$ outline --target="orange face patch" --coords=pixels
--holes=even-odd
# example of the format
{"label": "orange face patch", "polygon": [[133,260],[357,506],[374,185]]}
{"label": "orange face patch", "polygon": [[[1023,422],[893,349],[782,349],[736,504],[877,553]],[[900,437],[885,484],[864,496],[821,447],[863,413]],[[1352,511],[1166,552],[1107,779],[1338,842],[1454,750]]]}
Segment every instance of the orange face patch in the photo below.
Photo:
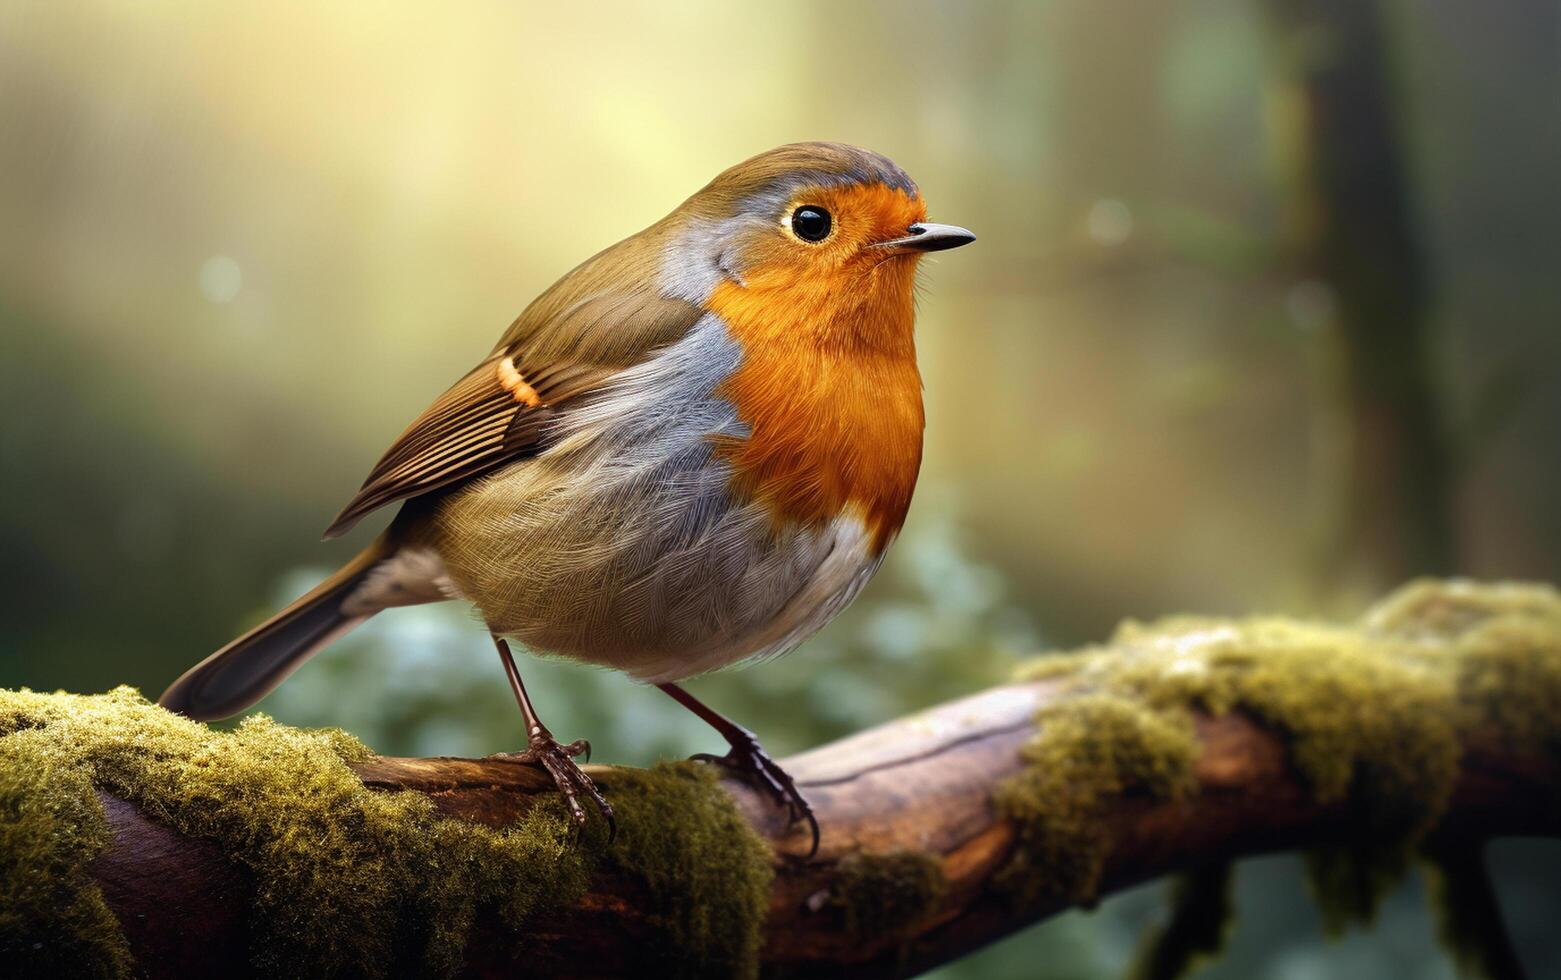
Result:
{"label": "orange face patch", "polygon": [[816,525],[850,513],[862,519],[878,552],[882,550],[904,522],[919,469],[924,421],[913,336],[915,255],[875,251],[872,243],[898,237],[926,214],[921,200],[879,185],[821,189],[798,194],[793,206],[808,204],[829,208],[835,224],[828,240],[806,244],[780,229],[744,248],[743,281],[718,284],[708,302],[743,348],[742,362],[720,388],[752,431],[748,439],[723,442],[721,452],[735,465],[738,491],[764,502],[779,520]]}
{"label": "orange face patch", "polygon": [[[829,277],[845,286],[876,264],[892,258],[889,253],[873,248],[873,244],[905,236],[910,225],[927,217],[923,199],[879,184],[813,188],[797,192],[777,217],[778,233],[758,233],[743,244],[740,265],[745,286],[763,288],[809,276]],[[804,241],[786,229],[794,210],[806,206],[821,208],[831,215],[832,223],[828,237],[818,242]],[[903,264],[915,267],[913,261]]]}

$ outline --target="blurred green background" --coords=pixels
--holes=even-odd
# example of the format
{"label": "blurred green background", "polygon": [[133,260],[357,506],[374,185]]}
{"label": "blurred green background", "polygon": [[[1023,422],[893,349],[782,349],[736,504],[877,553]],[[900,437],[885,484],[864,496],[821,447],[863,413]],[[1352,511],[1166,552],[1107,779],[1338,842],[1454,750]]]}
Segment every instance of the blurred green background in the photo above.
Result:
{"label": "blurred green background", "polygon": [[[310,584],[374,532],[321,546],[316,537],[399,429],[482,353],[529,299],[582,258],[657,219],[727,165],[780,142],[824,137],[885,151],[919,180],[935,217],[977,230],[977,246],[926,262],[919,334],[929,417],[924,475],[906,530],[883,573],[842,620],[786,660],[691,685],[786,753],[999,681],[1021,655],[1099,638],[1123,615],[1270,611],[1349,616],[1390,585],[1421,571],[1561,581],[1561,194],[1561,14],[1553,0],[1109,0],[993,3],[542,5],[188,4],[128,2],[0,5],[0,685],[97,691],[124,681],[154,695],[181,670]],[[515,747],[520,727],[496,661],[470,616],[454,608],[391,611],[316,660],[261,706],[289,723],[343,725],[387,753],[478,754]],[[1244,864],[1234,949],[1206,977],[1450,977],[1413,881],[1392,898],[1376,929],[1327,944],[1291,858]],[[599,759],[634,763],[717,747],[708,731],[662,696],[587,668],[541,663],[527,671],[550,725],[565,738],[590,736]],[[1142,929],[1162,915],[1157,885],[1036,927],[945,971],[945,976],[1086,978],[1118,976]],[[1561,976],[1557,849],[1514,841],[1494,853],[1508,916],[1534,976]]]}

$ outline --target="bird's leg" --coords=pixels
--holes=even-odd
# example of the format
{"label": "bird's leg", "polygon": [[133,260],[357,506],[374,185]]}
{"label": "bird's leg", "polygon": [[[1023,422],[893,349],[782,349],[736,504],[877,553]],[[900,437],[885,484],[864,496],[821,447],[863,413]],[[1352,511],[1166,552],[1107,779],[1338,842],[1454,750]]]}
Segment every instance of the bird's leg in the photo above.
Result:
{"label": "bird's leg", "polygon": [[819,825],[809,803],[797,788],[794,781],[764,750],[753,733],[718,713],[674,683],[657,684],[660,689],[715,729],[729,743],[730,749],[726,756],[694,755],[694,759],[722,765],[755,783],[778,803],[785,806],[792,822],[806,821],[811,831],[812,845],[807,857],[812,858],[817,852],[820,841]]}
{"label": "bird's leg", "polygon": [[585,824],[587,817],[578,800],[582,794],[590,798],[609,825],[609,844],[617,833],[613,810],[591,779],[575,762],[573,757],[583,753],[589,760],[590,744],[583,739],[567,744],[560,744],[539,718],[531,703],[507,642],[495,634],[493,638],[526,725],[528,749],[517,753],[502,753],[497,758],[526,763],[540,764],[551,775],[569,807],[572,819],[578,824]]}

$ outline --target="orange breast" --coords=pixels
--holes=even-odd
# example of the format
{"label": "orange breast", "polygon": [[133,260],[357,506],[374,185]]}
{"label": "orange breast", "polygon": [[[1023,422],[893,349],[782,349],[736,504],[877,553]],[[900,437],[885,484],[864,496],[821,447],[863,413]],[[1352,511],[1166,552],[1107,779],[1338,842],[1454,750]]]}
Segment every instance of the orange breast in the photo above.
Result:
{"label": "orange breast", "polygon": [[744,349],[740,367],[723,383],[721,394],[732,401],[751,432],[748,439],[723,441],[719,451],[734,464],[738,493],[763,502],[778,521],[818,525],[843,514],[859,516],[869,533],[875,554],[882,551],[904,523],[920,466],[924,417],[913,340],[913,263],[895,260],[848,279],[774,273],[740,285],[728,282],[717,287],[708,303]]}

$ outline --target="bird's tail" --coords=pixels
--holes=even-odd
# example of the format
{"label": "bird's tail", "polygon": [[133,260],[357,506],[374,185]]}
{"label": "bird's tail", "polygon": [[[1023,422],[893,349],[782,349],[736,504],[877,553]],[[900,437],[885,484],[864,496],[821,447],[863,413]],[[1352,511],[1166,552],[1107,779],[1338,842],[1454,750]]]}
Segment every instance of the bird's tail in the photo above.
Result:
{"label": "bird's tail", "polygon": [[265,622],[237,638],[184,673],[159,698],[161,706],[198,720],[214,720],[237,714],[261,699],[312,655],[365,620],[371,613],[349,615],[342,611],[342,603],[391,550],[383,536],[323,582]]}

